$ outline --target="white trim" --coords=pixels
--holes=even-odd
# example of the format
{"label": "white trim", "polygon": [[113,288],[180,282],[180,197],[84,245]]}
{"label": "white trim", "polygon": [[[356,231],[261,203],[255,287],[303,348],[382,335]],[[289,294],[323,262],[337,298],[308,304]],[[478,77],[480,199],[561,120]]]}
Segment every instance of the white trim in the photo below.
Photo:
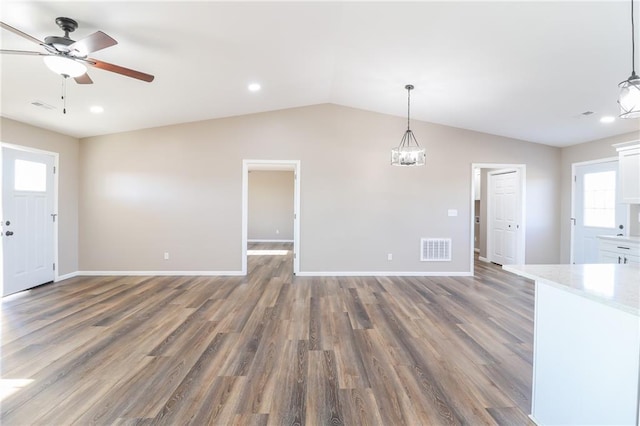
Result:
{"label": "white trim", "polygon": [[240,276],[247,275],[243,271],[77,271],[74,276]]}
{"label": "white trim", "polygon": [[[570,216],[569,220],[570,224],[570,256],[569,263],[574,264],[574,251],[575,225],[571,223],[572,219],[575,220],[575,192],[576,182],[575,180],[577,167],[586,166],[596,164],[612,162],[618,162],[620,157],[608,157],[606,158],[573,163],[571,165],[571,174],[570,178],[571,182],[571,197]],[[628,223],[627,228],[628,230]]]}
{"label": "white trim", "polygon": [[[473,271],[474,251],[473,252],[474,242],[475,201],[474,196],[474,170],[477,168],[484,168],[497,169],[493,172],[497,172],[516,169],[520,174],[520,204],[519,208],[520,218],[521,234],[518,240],[518,253],[517,262],[524,264],[526,261],[526,235],[527,231],[526,222],[526,164],[478,163],[472,163],[471,176],[471,197],[470,234],[470,247],[473,247],[470,251],[470,270]],[[489,228],[487,225],[487,254],[489,254],[490,244]],[[490,207],[489,198],[489,194],[487,191],[487,216],[486,221],[490,217],[489,212]],[[490,260],[485,261],[490,262]]]}
{"label": "white trim", "polygon": [[[469,256],[469,269],[473,276],[474,270],[474,247],[475,249],[474,232],[475,218],[476,214],[475,209],[475,187],[474,183],[475,175],[475,169],[495,169],[513,167],[521,167],[526,165],[520,164],[488,163],[471,163],[470,184],[470,226],[469,245],[470,249]],[[526,202],[525,204],[524,192],[523,195],[523,211],[525,210]],[[488,262],[487,258],[479,257],[480,261]],[[523,222],[523,235],[527,233]],[[523,182],[525,181],[523,173]],[[487,202],[485,199],[483,202]]]}
{"label": "white trim", "polygon": [[[81,276],[243,276],[247,274],[242,271],[77,271],[72,273],[61,276],[60,280]],[[472,272],[440,272],[420,271],[406,272],[384,271],[341,271],[333,272],[321,271],[319,272],[298,272],[298,276],[314,277],[335,276],[386,276],[390,277],[399,276],[413,276],[417,277],[424,276],[473,276]]]}
{"label": "white trim", "polygon": [[479,248],[474,248],[474,252],[479,253],[480,249],[479,251]]}
{"label": "white trim", "polygon": [[331,276],[385,276],[389,277],[402,276],[413,276],[417,277],[426,276],[424,277],[431,276],[441,277],[450,276],[473,276],[473,272],[442,272],[438,271],[434,272],[430,271],[415,271],[409,272],[387,271],[345,271],[327,272],[324,271],[320,272],[298,272],[298,276],[318,277]]}
{"label": "white trim", "polygon": [[[0,142],[0,149],[5,148],[44,155],[53,156],[55,172],[53,178],[54,178],[53,197],[53,207],[56,218],[53,229],[53,261],[56,266],[54,272],[54,282],[59,281],[59,270],[60,266],[59,261],[59,222],[60,218],[59,211],[59,175],[60,171],[59,162],[59,153],[26,146]],[[2,244],[0,244],[0,289],[4,284],[3,280],[4,272],[2,262],[3,257],[2,248]],[[0,165],[3,157],[0,153]],[[0,186],[0,200],[2,195]],[[1,186],[2,181],[0,177],[0,184]],[[0,201],[0,206],[3,203]],[[3,212],[0,209],[0,214]]]}
{"label": "white trim", "polygon": [[301,253],[300,252],[300,191],[301,173],[300,160],[260,160],[242,159],[242,220],[241,245],[242,249],[241,270],[241,275],[247,275],[247,254],[248,232],[248,174],[249,170],[293,170],[294,174],[294,247],[293,274],[299,274]]}
{"label": "white trim", "polygon": [[79,275],[79,271],[76,271],[74,272],[62,275],[58,275],[54,280],[54,282],[57,282],[72,278],[76,277]]}
{"label": "white trim", "polygon": [[263,239],[249,239],[246,241],[250,243],[253,242],[294,242],[294,240],[281,240]]}
{"label": "white trim", "polygon": [[487,258],[480,256],[479,255],[479,260],[486,263],[491,263]]}
{"label": "white trim", "polygon": [[[78,271],[58,277],[60,278],[55,282],[80,276],[243,276],[247,274],[242,271]],[[473,276],[472,272],[433,272],[427,271],[423,272],[419,271],[407,272],[383,271],[341,271],[333,272],[321,271],[319,272],[298,272],[298,276],[314,277],[335,276],[386,276],[390,277],[399,276],[416,276],[414,277],[427,276],[443,277],[448,276]]]}

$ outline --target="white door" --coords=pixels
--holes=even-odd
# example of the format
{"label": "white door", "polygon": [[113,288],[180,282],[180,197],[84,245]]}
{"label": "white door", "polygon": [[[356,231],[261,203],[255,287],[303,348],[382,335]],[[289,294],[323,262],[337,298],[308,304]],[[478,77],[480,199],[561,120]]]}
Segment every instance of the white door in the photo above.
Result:
{"label": "white door", "polygon": [[53,245],[54,223],[54,156],[45,154],[23,151],[2,147],[2,182],[1,235],[3,253],[2,296],[14,293],[52,281],[54,277],[54,249]]}
{"label": "white door", "polygon": [[520,232],[520,204],[521,200],[520,189],[520,173],[517,169],[489,172],[488,177],[488,260],[501,265],[520,263],[518,252]]}
{"label": "white door", "polygon": [[628,218],[628,210],[626,206],[620,203],[620,196],[618,186],[618,160],[609,161],[575,166],[573,198],[574,202],[573,235],[572,247],[573,263],[580,264],[599,263],[597,235],[609,235],[626,234],[626,229]]}

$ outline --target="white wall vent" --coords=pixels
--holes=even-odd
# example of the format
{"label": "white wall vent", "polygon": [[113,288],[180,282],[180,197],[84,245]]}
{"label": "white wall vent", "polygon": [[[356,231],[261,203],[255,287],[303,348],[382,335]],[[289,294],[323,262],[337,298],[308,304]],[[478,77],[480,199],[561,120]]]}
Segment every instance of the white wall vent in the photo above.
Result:
{"label": "white wall vent", "polygon": [[445,238],[421,238],[421,261],[451,261],[451,239]]}

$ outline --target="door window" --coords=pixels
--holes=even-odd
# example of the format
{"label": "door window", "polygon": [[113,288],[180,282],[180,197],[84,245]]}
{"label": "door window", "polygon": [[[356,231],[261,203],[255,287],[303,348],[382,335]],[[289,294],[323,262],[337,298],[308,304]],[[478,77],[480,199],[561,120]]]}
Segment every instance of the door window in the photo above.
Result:
{"label": "door window", "polygon": [[32,161],[20,160],[16,159],[14,165],[14,189],[17,191],[24,191],[45,192],[46,190],[47,179],[46,172],[47,171],[46,164]]}
{"label": "door window", "polygon": [[584,225],[590,227],[611,228],[615,228],[616,218],[616,171],[602,171],[604,172],[588,173],[584,174]]}

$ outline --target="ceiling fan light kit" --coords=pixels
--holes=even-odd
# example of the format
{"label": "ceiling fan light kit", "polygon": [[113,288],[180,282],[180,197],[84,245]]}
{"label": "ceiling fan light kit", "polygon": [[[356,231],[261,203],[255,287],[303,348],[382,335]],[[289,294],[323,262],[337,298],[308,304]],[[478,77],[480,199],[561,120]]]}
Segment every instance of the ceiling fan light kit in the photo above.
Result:
{"label": "ceiling fan light kit", "polygon": [[634,0],[631,0],[631,27],[632,63],[632,72],[629,78],[619,84],[620,90],[620,94],[618,99],[618,103],[620,106],[620,118],[640,118],[640,78],[635,71],[635,45],[634,36],[635,32],[634,19]]}
{"label": "ceiling fan light kit", "polygon": [[410,91],[414,89],[413,85],[408,84],[404,87],[407,91],[408,99],[407,128],[398,147],[392,149],[391,156],[391,165],[398,166],[421,166],[425,165],[426,155],[426,150],[419,145],[418,142],[410,128]]}
{"label": "ceiling fan light kit", "polygon": [[43,60],[46,66],[52,71],[64,77],[71,77],[73,78],[81,76],[87,72],[87,67],[82,63],[61,55],[52,55],[50,56],[44,56]]}

